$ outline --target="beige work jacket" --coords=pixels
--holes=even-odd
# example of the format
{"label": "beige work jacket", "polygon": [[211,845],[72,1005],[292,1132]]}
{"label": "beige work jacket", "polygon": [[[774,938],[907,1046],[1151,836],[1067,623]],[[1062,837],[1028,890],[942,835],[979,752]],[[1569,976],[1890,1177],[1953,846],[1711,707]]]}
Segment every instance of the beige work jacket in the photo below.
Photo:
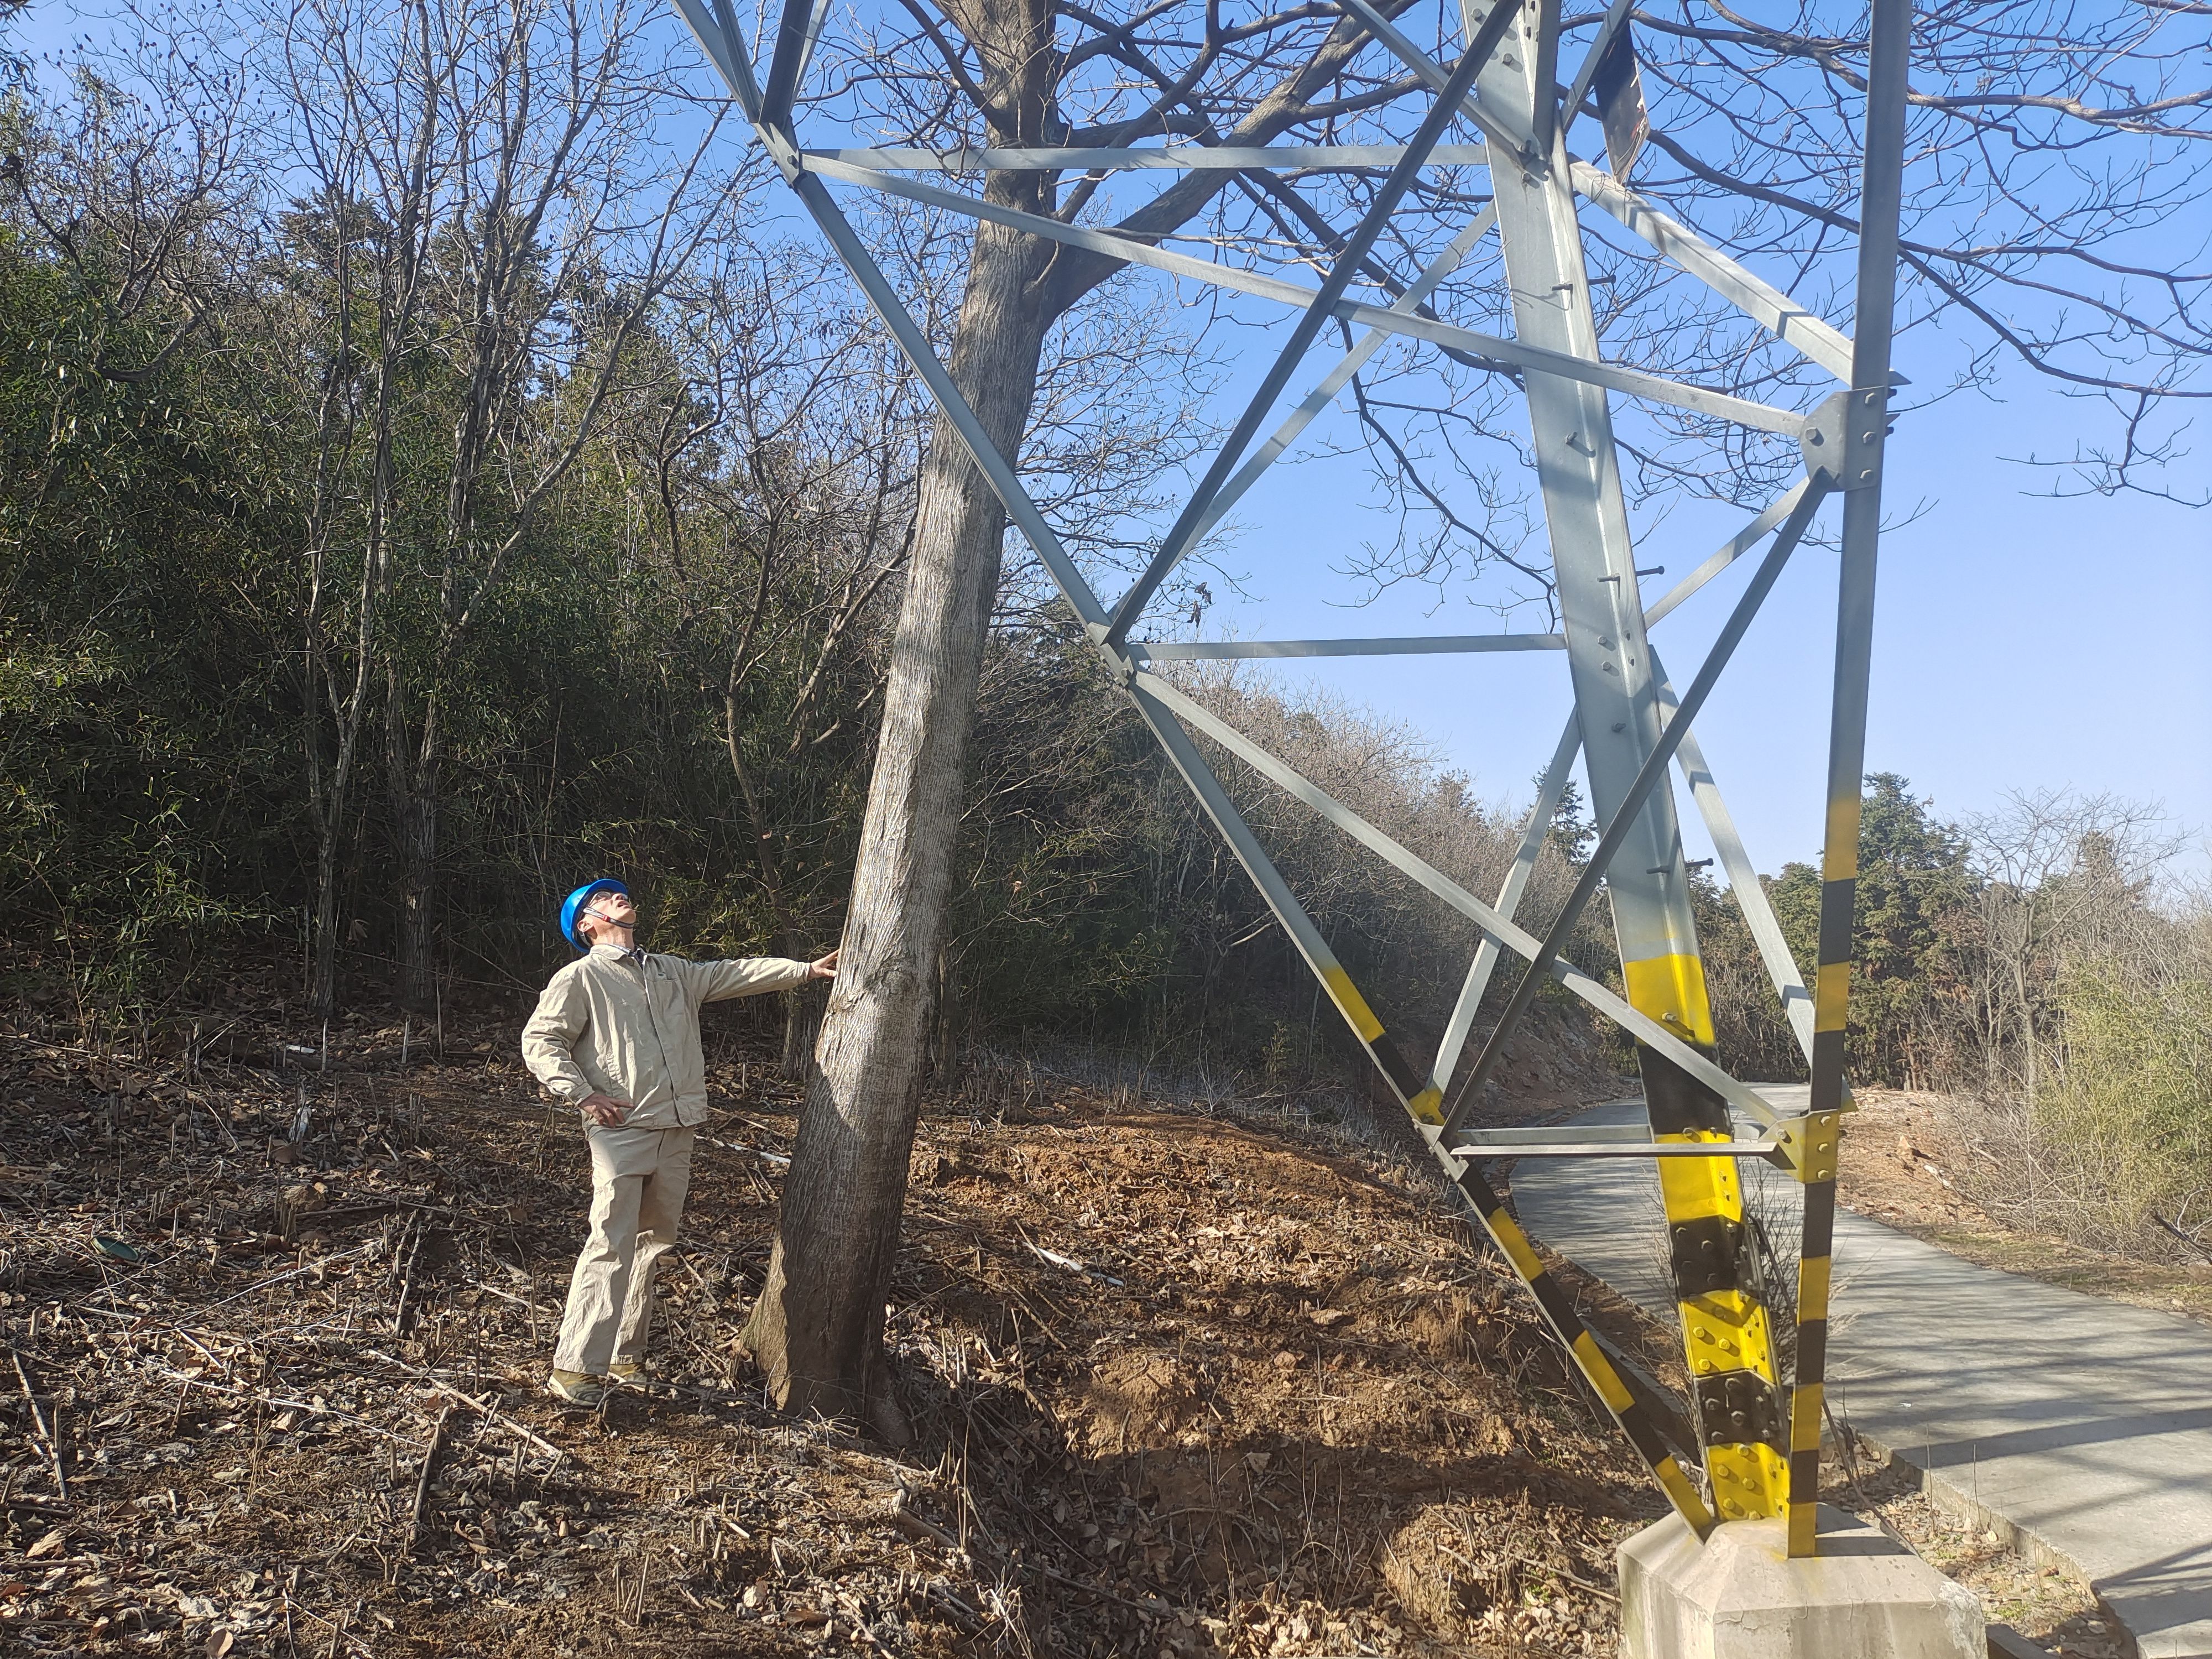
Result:
{"label": "beige work jacket", "polygon": [[704,1063],[700,1038],[699,1008],[707,1002],[789,988],[807,980],[810,964],[790,959],[761,958],[701,963],[643,952],[641,961],[602,943],[554,975],[524,1030],[520,1048],[528,1068],[553,1094],[574,1105],[595,1092],[629,1103],[625,1126],[661,1129],[697,1126],[707,1117]]}

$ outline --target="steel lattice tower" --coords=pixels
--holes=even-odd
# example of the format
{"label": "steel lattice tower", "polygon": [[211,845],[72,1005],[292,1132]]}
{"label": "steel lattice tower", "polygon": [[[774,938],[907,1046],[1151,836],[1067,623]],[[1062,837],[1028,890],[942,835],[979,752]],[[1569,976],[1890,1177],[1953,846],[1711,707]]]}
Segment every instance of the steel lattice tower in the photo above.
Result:
{"label": "steel lattice tower", "polygon": [[[1701,1534],[1723,1520],[1786,1514],[1791,1554],[1813,1554],[1837,1153],[1848,1095],[1843,1065],[1901,186],[1911,0],[1873,0],[1853,337],[1848,337],[1567,147],[1568,129],[1626,24],[1631,0],[1614,0],[1565,99],[1555,84],[1561,24],[1557,0],[1462,0],[1460,58],[1437,63],[1368,0],[1337,0],[1346,16],[1436,93],[1407,145],[1225,148],[1195,143],[1058,149],[802,149],[793,109],[829,0],[786,0],[763,90],[726,0],[674,0],[787,183],[843,260],[1166,752],[1541,1312],[1682,1515]],[[887,193],[1289,307],[1291,337],[1138,581],[1110,606],[1091,590],[830,193],[829,181]],[[1189,550],[1392,337],[1409,337],[1516,370],[1523,383],[1562,626],[1556,634],[1173,644],[1131,638],[1146,603]],[[1182,692],[1153,666],[1169,660],[1532,649],[1565,653],[1574,703],[1501,891],[1479,898]],[[1692,722],[1786,562],[1831,495],[1843,498],[1818,968],[1808,992],[1692,732]],[[1480,1173],[1486,1158],[1621,1155],[1657,1159],[1705,1484],[1686,1471]],[[1288,169],[1334,165],[1390,169],[1317,289],[1003,206],[930,182],[927,175],[997,170]],[[1405,1054],[1348,975],[1193,741],[1201,732],[1474,923],[1482,934],[1440,1046],[1425,1066]],[[1832,377],[1838,389],[1806,415],[1607,362],[1600,346],[1579,215],[1588,204]],[[1654,605],[1641,599],[1613,429],[1612,398],[1642,400],[1798,440],[1803,476]],[[1634,1038],[1643,1074],[1650,1131],[1465,1130],[1462,1122],[1522,1014],[1552,978]],[[1811,1079],[1805,1110],[1781,1109],[1717,1066],[1669,765],[1680,768],[1804,1054]],[[1485,165],[1494,198],[1388,307],[1350,298],[1352,278],[1420,168]],[[1803,1184],[1794,1378],[1778,1375],[1773,1310],[1763,1304],[1736,1169],[1741,1158],[1772,1162]],[[1540,940],[1512,919],[1578,751],[1603,832],[1564,911]],[[1651,627],[1762,544],[1757,568],[1695,676],[1678,692],[1650,644]],[[1443,321],[1425,302],[1493,228],[1499,239],[1515,331],[1510,339]],[[1601,880],[1609,893],[1625,997],[1564,958],[1560,951]],[[1364,332],[1262,443],[1254,442],[1325,323],[1340,319]],[[1504,952],[1525,963],[1499,1021],[1471,1064],[1462,1066],[1474,1016]],[[1455,119],[1480,131],[1480,145],[1441,143]]]}

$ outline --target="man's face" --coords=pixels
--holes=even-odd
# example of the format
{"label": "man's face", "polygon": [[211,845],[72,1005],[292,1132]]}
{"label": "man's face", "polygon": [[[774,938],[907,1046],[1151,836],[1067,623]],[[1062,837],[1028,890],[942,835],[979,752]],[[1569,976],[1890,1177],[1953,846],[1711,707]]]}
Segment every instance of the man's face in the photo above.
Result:
{"label": "man's face", "polygon": [[629,894],[617,891],[601,891],[588,901],[580,918],[580,931],[588,943],[605,942],[619,945],[627,944],[629,935],[627,930],[635,927],[637,918],[637,909]]}

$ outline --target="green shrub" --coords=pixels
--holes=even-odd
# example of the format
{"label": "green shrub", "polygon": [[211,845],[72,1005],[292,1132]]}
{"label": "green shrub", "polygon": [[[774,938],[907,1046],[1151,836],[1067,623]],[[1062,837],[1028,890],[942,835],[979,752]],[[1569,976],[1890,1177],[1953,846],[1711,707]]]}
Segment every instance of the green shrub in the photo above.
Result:
{"label": "green shrub", "polygon": [[2200,963],[2143,965],[2107,957],[2078,963],[2063,974],[2059,992],[2060,1030],[2051,1075],[2033,1105],[2031,1120],[2041,1161],[2076,1195],[2083,1236],[2102,1234],[2107,1244],[2148,1230],[2153,1215],[2200,1224],[2212,1200],[2212,977]]}

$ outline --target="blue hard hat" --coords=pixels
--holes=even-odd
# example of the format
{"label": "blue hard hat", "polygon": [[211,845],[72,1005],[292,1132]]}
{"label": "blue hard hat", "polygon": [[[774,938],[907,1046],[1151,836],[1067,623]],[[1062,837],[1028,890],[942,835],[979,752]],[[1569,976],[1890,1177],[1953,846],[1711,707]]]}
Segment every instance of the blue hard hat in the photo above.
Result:
{"label": "blue hard hat", "polygon": [[560,925],[562,936],[581,952],[588,948],[579,940],[576,930],[579,917],[592,897],[603,892],[617,892],[628,895],[629,890],[622,880],[603,877],[576,888],[567,897],[561,907]]}

